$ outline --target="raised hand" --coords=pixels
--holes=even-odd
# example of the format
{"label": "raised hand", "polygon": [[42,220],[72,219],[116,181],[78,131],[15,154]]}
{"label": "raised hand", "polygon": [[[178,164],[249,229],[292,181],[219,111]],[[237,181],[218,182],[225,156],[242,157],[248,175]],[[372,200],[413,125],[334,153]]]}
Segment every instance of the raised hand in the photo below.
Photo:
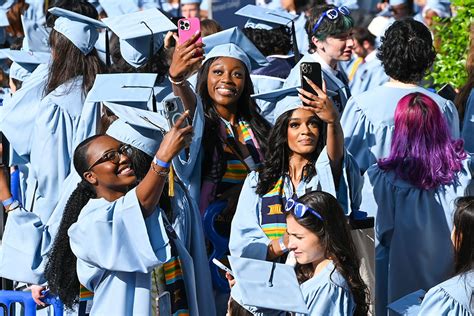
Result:
{"label": "raised hand", "polygon": [[339,121],[339,112],[335,107],[333,103],[326,93],[326,85],[324,79],[322,89],[315,84],[308,78],[305,75],[304,78],[312,88],[316,91],[318,95],[313,94],[300,88],[298,90],[300,99],[308,106],[302,106],[303,109],[308,110],[313,112],[322,120],[328,124],[333,124]]}

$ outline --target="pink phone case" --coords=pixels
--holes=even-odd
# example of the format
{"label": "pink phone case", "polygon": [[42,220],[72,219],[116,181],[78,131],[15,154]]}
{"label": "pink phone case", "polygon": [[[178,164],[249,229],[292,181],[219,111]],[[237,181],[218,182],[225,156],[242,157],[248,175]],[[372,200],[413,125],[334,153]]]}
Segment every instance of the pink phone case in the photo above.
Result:
{"label": "pink phone case", "polygon": [[[183,43],[193,36],[197,31],[200,31],[200,22],[199,18],[183,18],[178,21],[178,30],[179,44]],[[198,43],[202,42],[202,38],[200,36],[196,42]]]}

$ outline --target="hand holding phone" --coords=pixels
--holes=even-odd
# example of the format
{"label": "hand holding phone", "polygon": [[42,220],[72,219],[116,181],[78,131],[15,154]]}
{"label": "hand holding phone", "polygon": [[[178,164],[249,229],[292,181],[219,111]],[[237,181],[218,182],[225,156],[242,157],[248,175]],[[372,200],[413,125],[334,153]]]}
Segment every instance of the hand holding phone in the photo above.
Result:
{"label": "hand holding phone", "polygon": [[[182,44],[192,37],[196,34],[200,32],[201,28],[200,26],[200,22],[199,18],[183,18],[178,20],[178,44]],[[202,38],[200,37],[194,42],[197,43],[202,43]]]}
{"label": "hand holding phone", "polygon": [[227,272],[234,277],[232,270],[230,269],[217,259],[215,258],[213,258],[212,261],[215,265],[224,271]]}
{"label": "hand holding phone", "polygon": [[300,65],[301,81],[301,85],[304,90],[313,94],[318,96],[318,94],[309,84],[304,78],[305,77],[309,78],[310,80],[320,88],[322,88],[322,80],[321,65],[316,62],[302,62]]}
{"label": "hand holding phone", "polygon": [[[179,97],[174,97],[163,101],[165,102],[164,103],[164,107],[166,115],[170,128],[174,126],[175,125],[177,121],[185,111],[184,105]],[[190,125],[189,121],[185,120],[183,124],[182,123],[181,128],[183,128]]]}

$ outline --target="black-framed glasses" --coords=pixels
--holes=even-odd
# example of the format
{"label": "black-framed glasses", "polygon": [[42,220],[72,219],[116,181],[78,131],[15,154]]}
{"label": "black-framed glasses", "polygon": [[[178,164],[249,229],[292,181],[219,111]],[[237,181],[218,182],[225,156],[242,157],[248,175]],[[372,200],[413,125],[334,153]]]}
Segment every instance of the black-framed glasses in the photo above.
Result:
{"label": "black-framed glasses", "polygon": [[350,11],[346,6],[340,6],[342,7],[338,7],[330,9],[322,13],[321,15],[313,27],[312,32],[315,33],[315,32],[318,28],[322,22],[325,16],[326,17],[332,21],[336,20],[339,16],[339,13],[343,14],[341,15],[349,16],[351,12]]}
{"label": "black-framed glasses", "polygon": [[93,167],[99,164],[104,162],[109,161],[117,165],[120,161],[120,156],[123,155],[128,156],[126,157],[131,157],[132,155],[133,150],[131,146],[127,144],[122,144],[118,149],[109,151],[104,153],[101,157],[92,164],[86,171],[90,171]]}
{"label": "black-framed glasses", "polygon": [[315,210],[309,207],[302,203],[298,202],[295,199],[292,198],[288,199],[285,206],[285,211],[287,212],[291,212],[289,211],[293,210],[294,215],[299,218],[302,218],[308,211],[312,213],[314,215],[321,220],[323,220],[323,217]]}

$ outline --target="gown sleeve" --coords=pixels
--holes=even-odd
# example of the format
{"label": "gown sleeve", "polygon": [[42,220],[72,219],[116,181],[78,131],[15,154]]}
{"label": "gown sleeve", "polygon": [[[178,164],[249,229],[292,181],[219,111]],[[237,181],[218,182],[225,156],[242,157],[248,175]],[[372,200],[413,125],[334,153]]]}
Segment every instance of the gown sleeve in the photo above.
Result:
{"label": "gown sleeve", "polygon": [[147,273],[151,271],[153,267],[168,260],[170,254],[168,246],[169,242],[165,229],[160,211],[156,211],[145,219],[142,214],[135,189],[130,191],[123,197],[113,202],[109,202],[102,199],[91,200],[83,209],[77,222],[71,226],[68,232],[70,239],[71,248],[77,258],[89,264],[106,270],[126,272],[136,272]]}
{"label": "gown sleeve", "polygon": [[259,216],[260,202],[260,198],[255,191],[258,178],[258,173],[253,170],[247,177],[242,188],[239,199],[236,211],[232,221],[229,245],[230,252],[232,256],[243,257],[264,260],[266,260],[268,245],[271,241],[265,234],[260,224]]}

